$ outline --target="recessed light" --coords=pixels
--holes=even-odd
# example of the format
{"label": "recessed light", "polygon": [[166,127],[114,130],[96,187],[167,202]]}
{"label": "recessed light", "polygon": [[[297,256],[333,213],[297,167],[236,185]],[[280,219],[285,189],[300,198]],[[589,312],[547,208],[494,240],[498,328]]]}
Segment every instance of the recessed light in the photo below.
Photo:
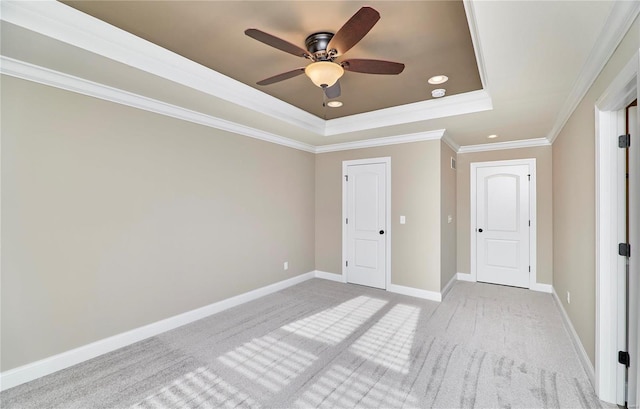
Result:
{"label": "recessed light", "polygon": [[448,82],[448,77],[444,75],[438,75],[431,77],[428,81],[428,83],[435,85],[445,83],[447,80]]}
{"label": "recessed light", "polygon": [[432,93],[432,97],[437,98],[439,98],[445,96],[446,90],[444,89],[436,89],[431,92]]}
{"label": "recessed light", "polygon": [[498,137],[498,135],[494,134],[490,135],[486,138],[490,139],[493,139]]}
{"label": "recessed light", "polygon": [[340,101],[330,101],[326,104],[330,107],[335,108],[343,106],[343,103]]}

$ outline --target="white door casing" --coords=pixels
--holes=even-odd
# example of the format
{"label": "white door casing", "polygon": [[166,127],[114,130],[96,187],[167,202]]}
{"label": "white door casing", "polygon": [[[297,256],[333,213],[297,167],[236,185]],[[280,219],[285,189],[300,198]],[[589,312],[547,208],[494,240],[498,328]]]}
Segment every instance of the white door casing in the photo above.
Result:
{"label": "white door casing", "polygon": [[640,370],[638,367],[640,362],[637,358],[640,351],[640,341],[638,335],[640,316],[639,312],[640,308],[639,298],[640,294],[640,210],[640,140],[639,123],[640,119],[638,106],[630,108],[629,132],[632,141],[629,151],[629,230],[629,243],[632,243],[631,248],[632,253],[629,259],[629,353],[631,357],[635,357],[635,362],[629,367],[628,392],[628,408],[638,407],[638,390]]}
{"label": "white door casing", "polygon": [[471,163],[471,276],[472,280],[534,289],[538,289],[536,284],[536,185],[535,159]]}
{"label": "white door casing", "polygon": [[[624,372],[617,360],[620,346],[624,344],[626,339],[624,306],[620,301],[624,295],[619,292],[625,288],[620,283],[625,265],[623,258],[617,254],[618,244],[624,240],[625,233],[624,216],[624,205],[622,201],[624,184],[620,176],[624,169],[624,155],[622,150],[618,148],[618,136],[626,132],[624,108],[638,97],[638,85],[639,56],[637,52],[617,75],[595,103],[596,135],[596,333],[594,380],[596,392],[600,399],[612,403],[624,403]],[[631,259],[640,259],[640,245],[634,245],[632,227],[631,250]],[[634,205],[630,205],[630,220],[638,222],[638,205],[636,201]],[[638,373],[638,357],[631,356],[631,368]],[[633,173],[637,171],[637,164],[631,164],[630,177],[633,188],[637,189],[637,185],[633,185]],[[637,190],[632,190],[632,200],[637,200]],[[637,311],[632,311],[633,315],[630,319],[638,319]],[[639,268],[632,260],[630,268]],[[636,152],[632,141],[631,150]]]}
{"label": "white door casing", "polygon": [[383,158],[355,161],[343,161],[344,178],[343,183],[343,273],[347,282],[379,288],[386,289],[388,282],[390,237],[388,228],[389,212],[389,158]]}

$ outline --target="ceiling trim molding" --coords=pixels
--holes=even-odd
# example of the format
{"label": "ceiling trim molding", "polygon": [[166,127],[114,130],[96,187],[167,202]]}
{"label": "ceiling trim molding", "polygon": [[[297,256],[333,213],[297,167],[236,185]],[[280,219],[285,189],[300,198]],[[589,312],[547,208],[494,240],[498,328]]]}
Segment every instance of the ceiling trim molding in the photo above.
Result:
{"label": "ceiling trim molding", "polygon": [[441,140],[458,153],[466,153],[543,146],[551,146],[550,142],[545,138],[475,145],[459,146],[443,129],[342,143],[319,146],[315,146],[226,120],[112,87],[0,55],[0,74],[9,76],[88,96],[205,126],[315,154],[432,140]]}
{"label": "ceiling trim molding", "polygon": [[442,138],[442,141],[448,145],[454,152],[458,153],[460,149],[460,145],[455,142],[447,132],[445,132]]}
{"label": "ceiling trim molding", "polygon": [[482,85],[485,90],[489,90],[488,81],[482,46],[478,29],[475,8],[471,0],[463,0],[463,4],[466,14],[475,55]]}
{"label": "ceiling trim molding", "polygon": [[18,1],[6,2],[2,1],[1,19],[29,30],[80,48],[188,87],[265,114],[320,135],[324,134],[324,120],[267,94],[208,68],[195,62],[57,1]]}
{"label": "ceiling trim molding", "polygon": [[[1,19],[21,27],[188,87],[261,113],[322,136],[327,136],[443,117],[483,111],[492,109],[492,102],[487,90],[482,90],[434,100],[429,100],[326,121],[303,110],[188,59],[57,1],[23,2],[2,2]],[[484,68],[480,66],[482,79]]]}
{"label": "ceiling trim molding", "polygon": [[556,119],[555,124],[547,136],[548,140],[553,143],[575,110],[595,81],[628,31],[640,12],[640,2],[634,1],[615,1],[595,44],[590,53],[572,89]]}
{"label": "ceiling trim molding", "polygon": [[404,105],[330,120],[326,122],[325,134],[328,136],[377,128],[394,125],[409,123],[484,111],[493,109],[492,101],[488,92],[484,90],[479,90],[461,94]]}
{"label": "ceiling trim molding", "polygon": [[166,116],[249,137],[308,152],[315,153],[315,147],[311,145],[247,126],[146,97],[94,82],[3,56],[0,56],[0,73],[6,75],[69,91]]}
{"label": "ceiling trim molding", "polygon": [[314,149],[316,154],[340,151],[375,147],[424,141],[433,140],[441,140],[445,134],[445,129],[440,129],[438,130],[428,131],[424,132],[386,137],[342,143],[318,146]]}
{"label": "ceiling trim molding", "polygon": [[551,143],[545,138],[534,138],[525,140],[502,142],[472,145],[461,146],[458,152],[459,154],[491,151],[511,149],[551,146]]}

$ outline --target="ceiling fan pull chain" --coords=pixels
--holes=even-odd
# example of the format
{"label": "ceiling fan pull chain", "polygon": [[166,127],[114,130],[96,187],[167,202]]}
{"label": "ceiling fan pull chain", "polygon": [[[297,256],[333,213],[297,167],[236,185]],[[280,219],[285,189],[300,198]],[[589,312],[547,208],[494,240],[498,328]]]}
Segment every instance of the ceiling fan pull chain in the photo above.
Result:
{"label": "ceiling fan pull chain", "polygon": [[324,118],[322,119],[326,120],[327,118],[327,106],[328,98],[326,94],[326,92],[327,86],[325,85],[322,86],[323,104],[323,114]]}

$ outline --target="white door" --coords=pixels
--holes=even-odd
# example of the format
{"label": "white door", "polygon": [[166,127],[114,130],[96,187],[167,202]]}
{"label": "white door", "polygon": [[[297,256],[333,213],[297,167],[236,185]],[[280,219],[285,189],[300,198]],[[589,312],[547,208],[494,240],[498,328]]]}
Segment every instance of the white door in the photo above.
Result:
{"label": "white door", "polygon": [[346,257],[345,266],[347,278],[347,282],[384,289],[386,288],[386,271],[387,197],[386,163],[371,163],[363,164],[347,165],[346,182]]}
{"label": "white door", "polygon": [[484,166],[476,169],[476,225],[475,229],[476,239],[476,261],[477,281],[528,288],[530,287],[529,228],[530,223],[529,180],[530,170],[527,164],[501,166]]}

